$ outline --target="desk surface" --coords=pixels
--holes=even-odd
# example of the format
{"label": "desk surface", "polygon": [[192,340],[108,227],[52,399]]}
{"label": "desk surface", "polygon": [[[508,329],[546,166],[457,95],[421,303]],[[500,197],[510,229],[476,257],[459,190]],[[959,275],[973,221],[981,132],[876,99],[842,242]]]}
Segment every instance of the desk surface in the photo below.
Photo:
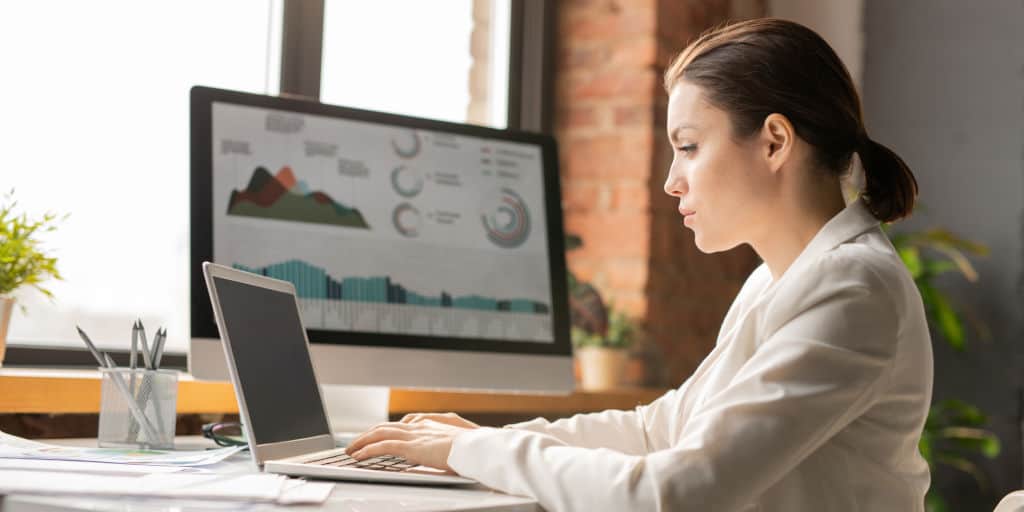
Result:
{"label": "desk surface", "polygon": [[[389,414],[397,415],[413,412],[457,412],[469,414],[513,413],[560,416],[609,409],[631,409],[638,405],[649,403],[666,391],[665,389],[640,388],[625,388],[598,392],[576,391],[568,395],[556,395],[392,389],[390,395]],[[0,413],[98,413],[100,399],[100,379],[97,371],[82,371],[2,368],[0,375]],[[178,413],[237,413],[237,404],[230,382],[198,381],[184,374],[179,380]]]}
{"label": "desk surface", "polygon": [[[338,482],[327,502],[320,506],[281,506],[270,504],[241,504],[236,502],[216,501],[116,498],[55,497],[14,495],[5,497],[0,503],[0,512],[107,511],[129,512],[140,511],[184,511],[191,510],[214,511],[236,510],[259,511],[283,511],[368,512],[377,511],[400,512],[452,510],[492,510],[514,512],[536,512],[541,510],[535,501],[528,498],[506,495],[481,486],[449,488]],[[225,474],[255,472],[256,468],[247,452],[243,452],[218,465],[207,467]],[[193,436],[178,438],[177,445],[183,448],[196,448],[200,446],[213,446],[212,442]],[[94,445],[95,439],[75,439],[71,440],[47,440],[48,443],[82,446]]]}

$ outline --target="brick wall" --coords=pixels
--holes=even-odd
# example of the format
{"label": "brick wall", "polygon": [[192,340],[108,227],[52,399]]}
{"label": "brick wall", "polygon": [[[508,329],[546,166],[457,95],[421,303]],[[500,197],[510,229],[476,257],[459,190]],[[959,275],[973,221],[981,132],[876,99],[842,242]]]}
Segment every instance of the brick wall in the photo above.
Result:
{"label": "brick wall", "polygon": [[558,46],[555,79],[555,132],[560,148],[566,231],[581,236],[585,246],[569,254],[569,267],[582,279],[592,282],[614,306],[642,319],[662,366],[654,380],[674,386],[687,377],[712,347],[722,318],[745,278],[759,261],[747,247],[722,254],[704,255],[695,248],[690,231],[683,228],[674,199],[665,195],[661,187],[672,156],[664,133],[667,98],[661,86],[661,76],[670,59],[704,29],[728,20],[759,15],[764,11],[763,0],[568,0],[557,2]]}

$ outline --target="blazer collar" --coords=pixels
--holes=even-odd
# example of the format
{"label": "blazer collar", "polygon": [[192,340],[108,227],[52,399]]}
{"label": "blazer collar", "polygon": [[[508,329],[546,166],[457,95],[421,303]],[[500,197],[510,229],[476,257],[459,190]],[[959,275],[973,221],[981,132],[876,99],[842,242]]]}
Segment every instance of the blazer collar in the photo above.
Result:
{"label": "blazer collar", "polygon": [[798,272],[800,267],[815,259],[820,255],[855,237],[867,231],[878,228],[880,223],[869,210],[862,198],[857,198],[824,225],[808,244],[779,280],[780,281],[788,275]]}

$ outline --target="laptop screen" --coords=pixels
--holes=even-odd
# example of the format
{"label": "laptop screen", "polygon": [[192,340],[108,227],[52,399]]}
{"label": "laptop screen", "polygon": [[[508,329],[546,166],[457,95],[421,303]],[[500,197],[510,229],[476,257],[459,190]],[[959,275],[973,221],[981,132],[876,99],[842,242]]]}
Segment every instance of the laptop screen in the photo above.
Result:
{"label": "laptop screen", "polygon": [[213,279],[229,340],[238,380],[244,396],[252,433],[257,444],[273,443],[329,434],[330,430],[323,406],[294,296],[290,294],[221,278]]}

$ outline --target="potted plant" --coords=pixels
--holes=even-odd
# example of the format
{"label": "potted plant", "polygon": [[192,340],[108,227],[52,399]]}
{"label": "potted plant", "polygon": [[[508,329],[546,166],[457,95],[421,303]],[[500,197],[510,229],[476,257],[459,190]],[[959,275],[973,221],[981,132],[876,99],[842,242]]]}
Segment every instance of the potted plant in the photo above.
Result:
{"label": "potted plant", "polygon": [[13,199],[13,190],[5,195],[3,205],[0,205],[0,367],[4,359],[8,329],[13,311],[14,299],[11,294],[22,286],[32,286],[51,299],[53,293],[39,284],[50,278],[62,279],[56,267],[56,258],[48,255],[40,246],[39,235],[56,229],[56,225],[59,220],[55,214],[47,213],[38,219],[29,219],[25,213],[18,215],[13,211],[17,204]]}
{"label": "potted plant", "polygon": [[581,387],[586,390],[602,390],[615,388],[620,385],[628,357],[628,350],[634,340],[637,330],[634,321],[622,312],[612,310],[609,316],[607,328],[604,333],[590,332],[580,327],[572,327],[572,338],[576,357],[579,362],[581,377]]}
{"label": "potted plant", "polygon": [[[918,287],[933,333],[956,351],[965,351],[968,345],[967,326],[971,325],[981,340],[991,338],[987,327],[973,318],[963,306],[957,307],[953,300],[936,285],[937,279],[944,274],[956,272],[970,282],[977,282],[978,275],[967,255],[984,256],[989,254],[989,247],[959,237],[945,229],[932,229],[921,232],[900,233],[892,236],[892,241]],[[960,400],[948,399],[932,404],[922,434],[920,450],[930,467],[933,477],[942,465],[971,475],[982,489],[988,486],[987,479],[981,470],[971,459],[978,455],[993,459],[1001,452],[999,438],[986,428],[989,419],[978,407]],[[933,512],[945,512],[950,508],[935,486],[929,489],[926,499],[926,510]]]}

